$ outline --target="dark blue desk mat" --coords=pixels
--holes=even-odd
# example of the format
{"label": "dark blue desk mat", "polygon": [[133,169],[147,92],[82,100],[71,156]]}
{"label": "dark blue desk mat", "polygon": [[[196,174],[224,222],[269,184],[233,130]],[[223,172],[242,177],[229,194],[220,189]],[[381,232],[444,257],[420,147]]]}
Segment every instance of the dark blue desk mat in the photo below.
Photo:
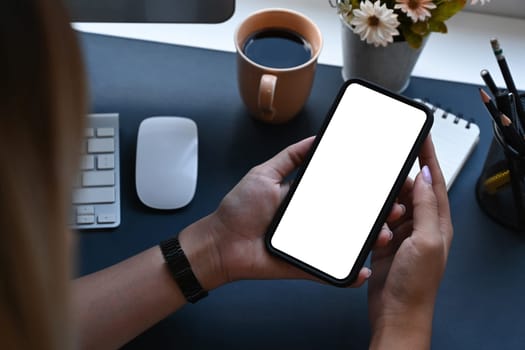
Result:
{"label": "dark blue desk mat", "polygon": [[[82,232],[79,236],[79,274],[86,274],[118,262],[155,244],[215,209],[221,199],[251,167],[267,159],[292,142],[316,133],[342,81],[340,67],[322,65],[318,68],[311,96],[302,113],[292,122],[279,126],[266,125],[253,120],[248,115],[238,95],[234,54],[214,51],[85,34],[81,34],[91,86],[92,110],[96,112],[120,112],[122,213],[122,224],[118,229],[104,232]],[[515,349],[525,347],[525,236],[504,229],[489,219],[479,208],[475,198],[475,185],[492,137],[489,118],[480,101],[478,86],[413,77],[406,96],[426,98],[468,118],[474,118],[481,129],[481,141],[449,192],[455,233],[447,269],[440,289],[436,306],[432,344],[434,349]],[[195,305],[188,305],[127,345],[126,349],[182,348],[193,349],[221,348],[230,349],[367,349],[370,332],[367,317],[366,288],[345,290],[304,281],[241,281],[211,292],[209,297]],[[191,204],[184,209],[167,212],[150,210],[140,203],[134,188],[135,146],[138,124],[145,118],[158,115],[178,115],[193,119],[199,127],[199,175],[196,195]]]}

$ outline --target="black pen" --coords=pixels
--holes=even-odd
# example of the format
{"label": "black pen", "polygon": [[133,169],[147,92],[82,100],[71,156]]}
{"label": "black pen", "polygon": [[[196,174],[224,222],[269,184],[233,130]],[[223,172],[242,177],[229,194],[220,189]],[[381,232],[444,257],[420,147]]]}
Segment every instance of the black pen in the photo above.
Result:
{"label": "black pen", "polygon": [[[496,58],[508,90],[516,96],[520,96],[515,85],[509,68],[507,62],[500,45],[498,39],[495,38],[490,41],[494,54]],[[520,124],[525,128],[525,112],[520,100],[515,98],[516,108]]]}
{"label": "black pen", "polygon": [[494,97],[497,97],[500,93],[492,77],[487,69],[482,69],[484,70],[481,70],[480,74],[487,87],[490,91]]}
{"label": "black pen", "polygon": [[506,115],[499,111],[494,103],[488,94],[481,88],[479,90],[482,100],[486,107],[489,113],[503,137],[505,142],[513,148],[520,154],[525,154],[525,140],[522,138],[514,127],[512,121]]}

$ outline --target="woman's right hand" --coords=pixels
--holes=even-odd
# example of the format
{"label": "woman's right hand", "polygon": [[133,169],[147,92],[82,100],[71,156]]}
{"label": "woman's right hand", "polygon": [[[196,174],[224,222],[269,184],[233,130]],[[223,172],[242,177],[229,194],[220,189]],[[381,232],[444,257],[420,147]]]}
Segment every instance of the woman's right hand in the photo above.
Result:
{"label": "woman's right hand", "polygon": [[371,266],[373,272],[368,282],[369,314],[372,330],[371,348],[408,349],[424,349],[430,347],[430,343],[434,305],[437,292],[445,267],[453,233],[446,187],[435,153],[430,137],[425,141],[420,154],[420,163],[424,166],[415,181],[407,180],[397,202],[404,204],[407,209],[406,213],[400,220],[388,223],[395,236],[388,246],[379,248],[373,251]]}

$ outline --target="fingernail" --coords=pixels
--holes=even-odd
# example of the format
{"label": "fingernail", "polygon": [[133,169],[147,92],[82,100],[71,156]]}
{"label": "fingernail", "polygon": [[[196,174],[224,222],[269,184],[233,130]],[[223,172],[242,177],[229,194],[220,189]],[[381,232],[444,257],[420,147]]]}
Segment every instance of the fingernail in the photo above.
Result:
{"label": "fingernail", "polygon": [[388,238],[390,242],[393,238],[393,233],[390,229],[389,231],[389,237]]}
{"label": "fingernail", "polygon": [[424,181],[428,184],[432,184],[432,176],[430,170],[427,165],[424,165],[421,170],[423,178]]}
{"label": "fingernail", "polygon": [[403,204],[399,203],[399,205],[401,209],[401,214],[402,216],[405,215],[406,211],[406,206]]}
{"label": "fingernail", "polygon": [[371,276],[372,272],[372,270],[368,268],[364,268],[365,270],[365,278],[367,279]]}

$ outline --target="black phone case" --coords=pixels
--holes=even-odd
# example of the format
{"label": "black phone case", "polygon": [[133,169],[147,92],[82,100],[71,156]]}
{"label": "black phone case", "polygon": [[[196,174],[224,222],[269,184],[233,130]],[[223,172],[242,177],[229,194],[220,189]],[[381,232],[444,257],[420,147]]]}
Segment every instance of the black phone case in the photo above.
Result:
{"label": "black phone case", "polygon": [[[428,107],[418,102],[398,94],[392,92],[367,81],[359,79],[350,79],[343,84],[335,99],[311,148],[303,164],[299,169],[295,180],[292,184],[290,189],[276,213],[269,227],[265,236],[265,245],[270,253],[331,284],[340,287],[346,287],[352,284],[356,279],[360,270],[363,266],[384,222],[385,222],[391,208],[403,184],[409,173],[413,164],[416,159],[423,142],[429,133],[433,123],[433,115]],[[366,241],[361,250],[357,259],[347,277],[342,279],[338,279],[295,258],[275,248],[271,244],[271,239],[278,225],[318,146],[347,88],[350,84],[359,84],[398,100],[424,111],[427,116],[425,123],[420,132],[413,147],[406,160],[379,214],[377,219],[372,228]]]}

